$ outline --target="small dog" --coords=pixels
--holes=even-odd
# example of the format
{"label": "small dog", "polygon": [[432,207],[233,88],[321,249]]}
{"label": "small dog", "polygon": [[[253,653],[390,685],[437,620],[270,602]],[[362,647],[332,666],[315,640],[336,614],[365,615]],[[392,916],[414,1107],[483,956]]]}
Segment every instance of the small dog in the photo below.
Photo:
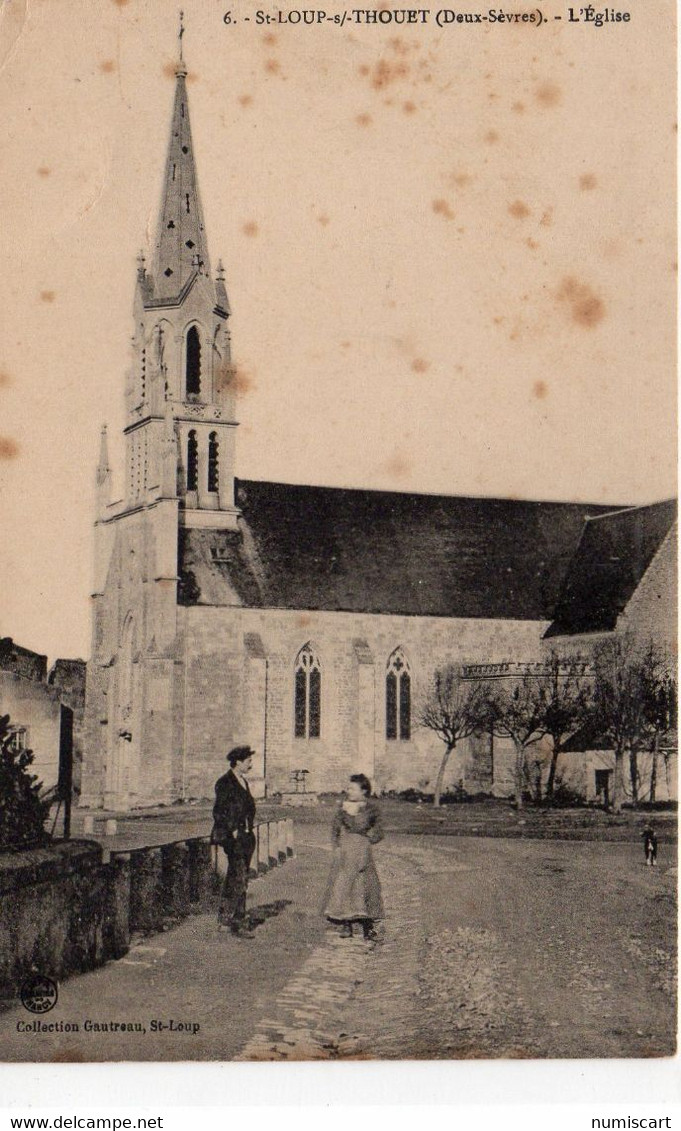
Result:
{"label": "small dog", "polygon": [[645,857],[647,866],[655,866],[657,861],[657,848],[658,846],[657,837],[653,829],[650,825],[646,825],[642,834]]}

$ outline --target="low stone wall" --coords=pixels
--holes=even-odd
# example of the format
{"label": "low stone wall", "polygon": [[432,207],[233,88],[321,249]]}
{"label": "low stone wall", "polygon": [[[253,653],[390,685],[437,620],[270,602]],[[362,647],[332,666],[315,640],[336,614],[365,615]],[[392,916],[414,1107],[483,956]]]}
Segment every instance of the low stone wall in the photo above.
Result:
{"label": "low stone wall", "polygon": [[[160,931],[166,922],[209,910],[216,897],[226,865],[225,852],[210,845],[208,836],[126,851],[109,851],[96,841],[66,841],[43,849],[0,855],[0,1009],[16,1005],[22,982],[30,974],[44,975],[57,980],[94,968],[128,953],[132,933]],[[284,862],[293,852],[293,821],[289,819],[264,823],[256,828],[257,844],[253,859],[254,876]]]}

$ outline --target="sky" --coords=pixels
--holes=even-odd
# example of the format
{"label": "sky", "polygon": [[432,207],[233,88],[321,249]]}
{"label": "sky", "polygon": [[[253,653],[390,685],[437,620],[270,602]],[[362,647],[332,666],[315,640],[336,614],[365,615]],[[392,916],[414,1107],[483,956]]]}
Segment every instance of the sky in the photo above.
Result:
{"label": "sky", "polygon": [[[627,504],[675,495],[675,8],[665,0],[648,20],[637,0],[629,24],[572,24],[557,0],[540,9],[546,23],[435,26],[435,11],[419,25],[259,25],[254,5],[184,0],[189,100],[199,182],[212,265],[222,256],[230,298],[233,353],[241,374],[236,474],[243,478],[425,492]],[[95,470],[101,425],[107,422],[119,478],[124,378],[129,361],[136,255],[153,241],[172,106],[178,8],[162,0],[6,0],[0,13],[0,90],[3,118],[0,388],[0,633],[49,656],[89,656]]]}

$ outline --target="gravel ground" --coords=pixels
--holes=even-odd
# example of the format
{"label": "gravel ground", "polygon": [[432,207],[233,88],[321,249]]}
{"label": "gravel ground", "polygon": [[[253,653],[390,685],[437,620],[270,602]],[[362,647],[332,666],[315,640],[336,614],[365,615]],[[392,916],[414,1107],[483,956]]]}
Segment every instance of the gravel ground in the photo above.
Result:
{"label": "gravel ground", "polygon": [[[62,984],[58,1005],[44,1020],[81,1022],[79,1033],[17,1033],[17,1023],[31,1018],[21,1009],[0,1016],[3,1057],[7,1060],[272,1060],[370,1058],[651,1057],[672,1055],[676,1037],[676,857],[663,850],[658,868],[645,868],[639,843],[597,843],[469,837],[389,835],[375,851],[387,909],[381,943],[342,939],[321,919],[320,904],[330,861],[327,825],[307,824],[298,829],[298,857],[253,884],[249,896],[256,936],[251,941],[217,933],[212,915],[195,916],[167,932],[139,942],[124,959]],[[146,1033],[84,1033],[85,1019],[140,1020]],[[151,1019],[200,1024],[197,1032],[151,1031]]]}

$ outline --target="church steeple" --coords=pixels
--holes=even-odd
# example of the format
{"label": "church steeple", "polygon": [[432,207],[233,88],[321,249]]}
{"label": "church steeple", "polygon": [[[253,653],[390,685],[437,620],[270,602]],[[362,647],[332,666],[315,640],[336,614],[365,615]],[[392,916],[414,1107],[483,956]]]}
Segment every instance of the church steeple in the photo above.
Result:
{"label": "church steeple", "polygon": [[130,509],[175,500],[181,524],[233,529],[238,515],[234,505],[235,417],[235,372],[231,361],[230,310],[221,263],[215,279],[211,275],[194,158],[186,86],[187,70],[182,56],[182,22],[172,117],[157,234],[150,270],[143,252],[138,256],[132,358],[126,388],[126,504]]}
{"label": "church steeple", "polygon": [[155,300],[175,298],[180,295],[185,285],[195,272],[210,276],[210,266],[193,150],[186,85],[187,70],[183,59],[182,38],[184,31],[181,14],[179,42],[180,48],[176,72],[175,97],[152,271],[153,291]]}

